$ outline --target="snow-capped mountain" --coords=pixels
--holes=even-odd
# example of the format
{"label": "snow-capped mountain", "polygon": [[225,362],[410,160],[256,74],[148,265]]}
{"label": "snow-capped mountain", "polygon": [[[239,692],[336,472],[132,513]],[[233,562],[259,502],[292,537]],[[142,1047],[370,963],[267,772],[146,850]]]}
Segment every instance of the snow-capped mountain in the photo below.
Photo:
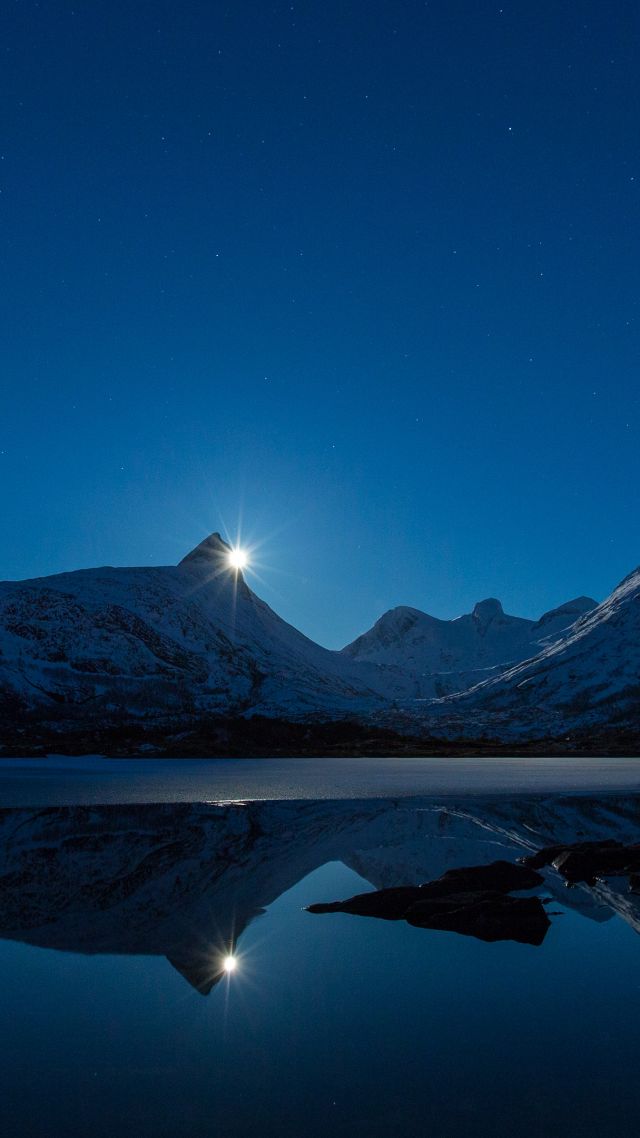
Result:
{"label": "snow-capped mountain", "polygon": [[230,547],[214,533],[175,566],[154,568],[101,568],[0,585],[0,705],[6,712],[37,707],[53,718],[165,716],[204,713],[241,714],[249,710],[278,715],[305,713],[344,714],[355,706],[363,713],[382,700],[378,669],[360,668],[338,653],[321,648],[279,617],[249,589],[240,572],[229,566]]}
{"label": "snow-capped mountain", "polygon": [[399,607],[385,613],[371,629],[341,650],[349,659],[401,669],[415,685],[414,693],[417,698],[437,697],[465,690],[495,672],[535,655],[545,646],[556,639],[583,614],[595,608],[597,602],[587,597],[579,597],[545,614],[536,622],[504,613],[501,603],[493,597],[479,602],[470,613],[453,620],[441,620],[413,608]]}
{"label": "snow-capped mountain", "polygon": [[640,571],[640,567],[626,577],[605,601],[580,617],[558,638],[547,644],[534,656],[476,685],[464,694],[440,701],[431,711],[453,717],[459,725],[476,733],[479,725],[478,714],[485,725],[493,724],[497,733],[543,735],[605,723],[637,726],[640,716]]}
{"label": "snow-capped mountain", "polygon": [[520,739],[559,736],[594,724],[637,728],[640,716],[640,569],[633,573],[601,604],[582,596],[532,621],[505,614],[499,600],[480,601],[471,613],[448,622],[408,607],[388,611],[370,630],[340,652],[326,650],[285,622],[249,589],[240,571],[230,565],[230,548],[218,534],[212,534],[175,566],[156,568],[101,568],[0,585],[0,744],[20,721],[41,741],[57,733],[140,725],[175,730],[207,723],[209,717],[264,715],[283,720],[316,721],[347,718],[415,734]]}

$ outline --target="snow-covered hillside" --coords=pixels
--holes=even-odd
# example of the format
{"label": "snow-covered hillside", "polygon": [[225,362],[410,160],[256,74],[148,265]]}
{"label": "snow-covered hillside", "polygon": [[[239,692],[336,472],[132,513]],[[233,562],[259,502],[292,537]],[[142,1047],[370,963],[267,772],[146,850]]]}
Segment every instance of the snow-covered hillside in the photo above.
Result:
{"label": "snow-covered hillside", "polygon": [[218,534],[211,535],[174,567],[148,568],[101,568],[0,585],[0,697],[6,709],[37,706],[58,716],[153,717],[202,712],[240,714],[253,709],[267,714],[346,713],[355,706],[362,714],[380,702],[382,691],[367,681],[365,671],[376,680],[379,669],[364,669],[314,643],[281,619],[247,587],[241,573],[228,566],[229,547]]}
{"label": "snow-covered hillside", "polygon": [[486,678],[488,673],[501,672],[508,666],[537,654],[541,648],[559,637],[576,619],[596,606],[597,602],[587,597],[579,597],[543,615],[537,622],[505,614],[499,601],[492,598],[479,602],[471,613],[450,621],[437,619],[414,608],[400,607],[385,613],[370,630],[342,650],[349,659],[401,669],[415,685],[414,693],[417,698],[437,697],[464,690]]}
{"label": "snow-covered hillside", "polygon": [[440,701],[431,709],[474,733],[485,726],[501,734],[546,735],[597,724],[637,726],[640,718],[640,567],[627,576],[605,601],[579,618],[559,639],[555,639],[534,656],[475,686],[462,695]]}

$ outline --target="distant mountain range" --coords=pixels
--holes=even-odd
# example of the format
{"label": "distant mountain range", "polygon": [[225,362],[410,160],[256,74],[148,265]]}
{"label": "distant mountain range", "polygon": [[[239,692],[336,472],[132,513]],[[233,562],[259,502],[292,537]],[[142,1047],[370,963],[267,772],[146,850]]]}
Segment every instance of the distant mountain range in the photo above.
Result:
{"label": "distant mountain range", "polygon": [[342,650],[344,655],[354,660],[402,669],[414,681],[416,697],[425,698],[443,696],[465,690],[505,667],[507,662],[516,663],[534,656],[556,640],[579,617],[596,608],[597,601],[581,596],[545,614],[537,622],[505,614],[500,601],[490,598],[476,604],[473,611],[454,620],[440,620],[413,608],[399,607],[384,614],[371,629]]}
{"label": "distant mountain range", "polygon": [[97,725],[203,723],[214,717],[264,717],[309,723],[344,718],[432,736],[510,739],[557,737],[592,727],[636,728],[640,722],[640,569],[629,575],[603,603],[579,596],[533,621],[505,614],[497,599],[481,600],[471,613],[448,622],[408,607],[395,608],[340,652],[325,650],[288,624],[255,595],[229,561],[230,547],[214,533],[175,566],[158,568],[101,568],[0,585],[0,726],[4,734],[22,726],[53,735]]}

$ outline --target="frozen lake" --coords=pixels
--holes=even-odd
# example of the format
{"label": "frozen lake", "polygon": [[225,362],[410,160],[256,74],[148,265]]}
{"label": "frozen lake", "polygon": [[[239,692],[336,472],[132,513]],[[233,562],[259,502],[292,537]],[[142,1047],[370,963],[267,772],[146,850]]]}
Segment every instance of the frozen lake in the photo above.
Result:
{"label": "frozen lake", "polygon": [[347,799],[367,797],[391,797],[489,794],[640,791],[640,758],[519,758],[324,758],[173,760],[50,757],[43,759],[0,759],[0,806],[37,806],[98,803],[189,802],[277,799]]}

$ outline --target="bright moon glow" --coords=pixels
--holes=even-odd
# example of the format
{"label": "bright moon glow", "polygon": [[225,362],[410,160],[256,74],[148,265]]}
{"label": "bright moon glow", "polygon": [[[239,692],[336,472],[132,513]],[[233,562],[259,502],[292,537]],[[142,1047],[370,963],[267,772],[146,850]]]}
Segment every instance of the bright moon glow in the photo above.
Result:
{"label": "bright moon glow", "polygon": [[247,566],[248,560],[247,553],[243,550],[239,548],[236,548],[231,550],[228,556],[228,561],[231,568],[238,570],[242,569]]}
{"label": "bright moon glow", "polygon": [[237,961],[235,957],[231,955],[228,956],[223,959],[223,968],[225,972],[230,973],[236,970],[237,965]]}

